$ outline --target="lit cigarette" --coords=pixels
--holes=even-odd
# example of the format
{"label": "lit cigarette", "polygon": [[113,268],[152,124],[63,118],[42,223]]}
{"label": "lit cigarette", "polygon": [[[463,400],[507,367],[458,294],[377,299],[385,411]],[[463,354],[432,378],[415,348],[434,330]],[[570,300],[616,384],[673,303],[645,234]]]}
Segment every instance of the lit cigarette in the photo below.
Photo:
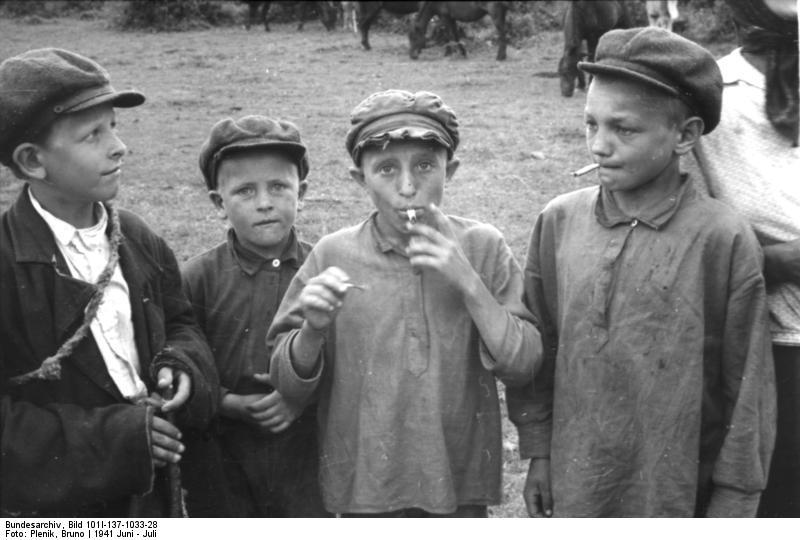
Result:
{"label": "lit cigarette", "polygon": [[591,172],[595,170],[601,166],[597,163],[594,163],[583,167],[571,173],[572,177],[577,177],[582,176]]}
{"label": "lit cigarette", "polygon": [[353,288],[364,291],[368,290],[368,286],[364,285],[361,285],[349,282],[345,282],[347,283],[344,283],[345,289],[346,290]]}
{"label": "lit cigarette", "polygon": [[417,220],[417,217],[416,210],[412,208],[411,209],[407,209],[406,213],[408,219],[411,224],[415,224]]}

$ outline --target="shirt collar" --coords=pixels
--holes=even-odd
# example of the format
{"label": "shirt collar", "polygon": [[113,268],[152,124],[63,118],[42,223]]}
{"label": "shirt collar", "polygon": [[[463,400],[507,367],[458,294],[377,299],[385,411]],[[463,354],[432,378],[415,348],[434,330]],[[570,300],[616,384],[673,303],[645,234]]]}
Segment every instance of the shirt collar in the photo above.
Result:
{"label": "shirt collar", "polygon": [[687,174],[681,174],[681,183],[677,191],[634,216],[627,215],[619,207],[612,192],[601,186],[595,206],[595,216],[599,223],[607,229],[621,224],[628,224],[634,221],[641,222],[653,229],[658,230],[668,223],[677,211],[688,194],[693,192],[692,182]]}
{"label": "shirt collar", "polygon": [[267,258],[247,248],[240,243],[237,239],[234,228],[229,228],[227,236],[227,242],[234,259],[243,271],[251,276],[258,272],[264,265],[268,265],[273,268],[279,268],[285,265],[289,265],[296,270],[300,265],[300,254],[301,250],[295,228],[293,226],[290,231],[290,236],[288,244],[279,258]]}
{"label": "shirt collar", "polygon": [[729,85],[739,82],[743,82],[751,86],[764,90],[765,88],[765,76],[741,55],[741,48],[737,48],[728,55],[719,61],[724,83]]}
{"label": "shirt collar", "polygon": [[105,233],[108,222],[108,214],[103,204],[95,203],[95,212],[99,212],[100,216],[96,224],[86,228],[80,229],[76,228],[66,221],[62,220],[43,208],[31,190],[27,190],[32,206],[36,211],[44,220],[52,231],[57,243],[62,246],[66,246],[70,244],[76,236],[83,247],[91,248],[101,246],[106,240]]}
{"label": "shirt collar", "polygon": [[407,256],[406,253],[399,251],[380,230],[380,229],[377,223],[378,210],[374,210],[368,219],[368,222],[375,245],[381,252],[386,253],[393,251],[403,256]]}

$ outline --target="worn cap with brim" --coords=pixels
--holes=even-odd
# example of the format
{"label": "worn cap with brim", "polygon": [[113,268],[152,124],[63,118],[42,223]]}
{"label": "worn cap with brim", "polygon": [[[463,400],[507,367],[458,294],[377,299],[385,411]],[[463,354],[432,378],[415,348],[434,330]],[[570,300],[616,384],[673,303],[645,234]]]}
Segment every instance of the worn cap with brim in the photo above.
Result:
{"label": "worn cap with brim", "polygon": [[0,161],[8,166],[14,149],[28,138],[35,136],[61,116],[104,104],[125,108],[134,107],[143,104],[146,96],[134,90],[118,91],[113,88],[107,71],[91,59],[70,51],[54,48],[32,50],[7,59],[0,64],[0,124],[3,128],[0,138]]}
{"label": "worn cap with brim", "polygon": [[458,124],[454,113],[437,95],[424,91],[413,93],[401,90],[389,90],[371,95],[354,108],[351,114],[351,127],[346,136],[345,145],[355,164],[359,165],[363,148],[368,145],[384,146],[393,140],[418,140],[435,142],[447,149],[448,154],[451,158],[459,143]]}
{"label": "worn cap with brim", "polygon": [[299,179],[304,181],[309,171],[309,165],[306,146],[302,143],[298,128],[290,121],[278,120],[256,115],[249,115],[236,120],[228,118],[216,123],[201,148],[199,159],[199,165],[209,191],[217,189],[217,173],[220,163],[224,157],[236,152],[240,152],[252,149],[273,149],[284,153],[294,161],[298,168]]}
{"label": "worn cap with brim", "polygon": [[704,133],[710,133],[720,121],[722,93],[722,77],[716,61],[709,51],[694,42],[661,28],[645,27],[609,31],[599,39],[594,62],[579,62],[578,67],[588,73],[595,75],[610,75],[641,82],[678,98],[688,105],[692,112],[704,120]]}

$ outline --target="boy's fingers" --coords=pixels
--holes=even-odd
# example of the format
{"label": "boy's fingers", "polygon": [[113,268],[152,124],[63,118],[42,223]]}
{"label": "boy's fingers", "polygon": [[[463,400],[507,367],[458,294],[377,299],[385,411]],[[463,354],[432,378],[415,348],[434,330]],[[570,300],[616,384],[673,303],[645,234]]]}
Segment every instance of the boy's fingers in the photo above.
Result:
{"label": "boy's fingers", "polygon": [[173,398],[162,405],[162,412],[168,412],[180,408],[188,399],[191,393],[191,379],[188,374],[182,371],[178,371],[177,388]]}
{"label": "boy's fingers", "polygon": [[165,419],[157,416],[152,416],[151,431],[154,437],[157,434],[171,438],[169,439],[177,440],[182,438],[182,434],[178,428]]}
{"label": "boy's fingers", "polygon": [[270,373],[255,373],[254,372],[253,377],[256,381],[257,382],[271,385],[271,378],[269,374]]}
{"label": "boy's fingers", "polygon": [[273,406],[280,401],[280,395],[276,395],[273,391],[272,393],[265,395],[257,400],[250,403],[245,407],[248,411],[252,413],[256,413],[264,411]]}
{"label": "boy's fingers", "polygon": [[158,370],[158,379],[157,386],[159,389],[163,389],[167,388],[172,385],[173,379],[173,373],[171,368],[167,367],[164,367]]}
{"label": "boy's fingers", "polygon": [[433,218],[432,220],[436,228],[441,234],[452,240],[455,236],[449,222],[444,214],[436,204],[430,203],[428,206],[428,210]]}

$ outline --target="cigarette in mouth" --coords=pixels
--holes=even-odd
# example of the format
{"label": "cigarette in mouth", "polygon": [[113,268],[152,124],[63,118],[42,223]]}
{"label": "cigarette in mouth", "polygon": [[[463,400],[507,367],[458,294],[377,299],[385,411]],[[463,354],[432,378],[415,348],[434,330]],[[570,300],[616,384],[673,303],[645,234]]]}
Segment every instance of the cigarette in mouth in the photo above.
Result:
{"label": "cigarette in mouth", "polygon": [[417,220],[416,210],[412,208],[413,209],[408,209],[406,210],[406,214],[408,219],[411,224],[415,224]]}
{"label": "cigarette in mouth", "polygon": [[595,170],[601,166],[597,163],[594,163],[583,167],[571,173],[572,177],[577,177],[582,176],[591,172]]}

